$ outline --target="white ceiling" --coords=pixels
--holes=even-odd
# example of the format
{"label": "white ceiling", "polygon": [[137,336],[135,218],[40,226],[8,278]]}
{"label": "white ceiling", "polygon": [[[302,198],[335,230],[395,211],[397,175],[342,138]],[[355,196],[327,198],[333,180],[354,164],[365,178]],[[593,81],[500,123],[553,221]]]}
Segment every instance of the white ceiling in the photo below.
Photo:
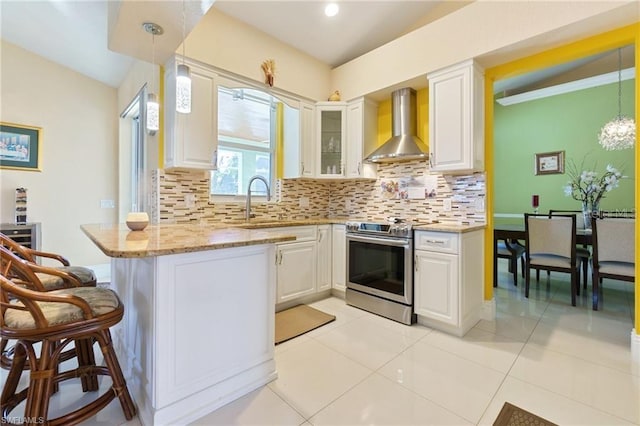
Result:
{"label": "white ceiling", "polygon": [[[400,0],[388,1],[354,0],[337,2],[340,8],[339,13],[333,17],[325,16],[324,9],[328,1],[248,1],[217,0],[213,7],[228,15],[260,30],[334,67],[341,65],[391,41],[425,23],[425,19],[435,13],[441,14],[445,2],[441,0],[419,1],[404,1]],[[469,1],[447,1],[447,13],[465,5]]]}
{"label": "white ceiling", "polygon": [[0,37],[5,40],[57,63],[62,64],[80,73],[114,87],[119,85],[133,62],[133,58],[108,50],[107,45],[108,32],[107,25],[107,1],[23,1],[0,0]]}
{"label": "white ceiling", "polygon": [[[142,30],[141,23],[149,21],[162,25],[166,33],[155,40],[155,56],[157,64],[163,62],[180,44],[182,37],[182,2],[169,0],[0,0],[0,35],[2,39],[114,87],[118,87],[133,62],[132,57],[151,62],[151,36]],[[461,7],[470,1],[392,1],[360,0],[342,1],[339,15],[330,19],[323,14],[325,1],[235,1],[223,0],[215,3],[215,7],[227,14],[258,28],[331,65],[338,65],[386,43],[414,28],[424,25],[424,17],[430,14],[442,15]],[[186,0],[187,34],[215,0]]]}
{"label": "white ceiling", "polygon": [[[0,35],[2,39],[114,87],[119,86],[135,58],[151,62],[151,36],[143,31],[142,22],[151,21],[162,25],[166,34],[155,38],[155,63],[163,63],[178,47],[182,39],[182,12],[184,4],[187,34],[212,5],[220,11],[257,28],[332,66],[337,66],[346,62],[466,5],[471,1],[435,0],[392,1],[374,0],[340,0],[340,14],[330,19],[324,15],[325,1],[315,0],[282,1],[202,0],[126,0],[0,0]],[[592,58],[537,73],[519,77],[503,84],[495,91],[509,91],[521,86],[530,86],[537,80],[555,80],[554,74],[573,69],[579,65],[608,64],[602,72],[611,71],[617,67],[617,61]],[[633,49],[629,49],[625,62],[633,64]]]}

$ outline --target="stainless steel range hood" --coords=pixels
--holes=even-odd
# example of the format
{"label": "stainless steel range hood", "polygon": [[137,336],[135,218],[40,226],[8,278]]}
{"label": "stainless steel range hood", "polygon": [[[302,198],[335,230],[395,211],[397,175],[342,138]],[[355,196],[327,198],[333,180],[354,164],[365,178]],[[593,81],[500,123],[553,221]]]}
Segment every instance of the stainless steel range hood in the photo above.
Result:
{"label": "stainless steel range hood", "polygon": [[403,88],[392,92],[392,137],[367,157],[364,161],[375,163],[404,161],[420,159],[428,159],[428,147],[417,135],[416,131],[417,127],[416,121],[416,93],[414,89],[410,88]]}

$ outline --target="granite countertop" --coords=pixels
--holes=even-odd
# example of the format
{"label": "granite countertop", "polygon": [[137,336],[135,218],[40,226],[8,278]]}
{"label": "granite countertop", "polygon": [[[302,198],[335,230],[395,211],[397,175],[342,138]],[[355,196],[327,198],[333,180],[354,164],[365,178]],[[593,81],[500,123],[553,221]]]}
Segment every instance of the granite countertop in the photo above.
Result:
{"label": "granite countertop", "polygon": [[[267,229],[294,226],[333,224],[344,224],[349,218],[322,218],[318,219],[251,219],[248,223],[244,220],[230,220],[212,224],[164,224],[150,225],[142,231],[131,231],[125,224],[92,224],[80,226],[84,233],[109,257],[130,258],[155,256],[252,245],[276,243],[295,240],[295,236],[287,235],[286,231],[276,232]],[[432,223],[415,225],[414,230],[449,232],[462,233],[486,228],[485,224],[459,224],[448,222],[436,222]]]}
{"label": "granite countertop", "polygon": [[80,226],[84,233],[109,257],[124,258],[132,258],[147,257],[244,246],[275,243],[296,240],[295,236],[265,231],[226,226],[183,224],[168,224],[150,225],[142,231],[130,231],[125,224],[91,224]]}

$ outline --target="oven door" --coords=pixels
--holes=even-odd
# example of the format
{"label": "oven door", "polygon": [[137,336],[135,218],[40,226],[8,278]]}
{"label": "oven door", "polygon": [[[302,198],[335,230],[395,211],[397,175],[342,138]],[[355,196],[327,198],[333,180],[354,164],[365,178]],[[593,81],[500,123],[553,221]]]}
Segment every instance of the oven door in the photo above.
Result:
{"label": "oven door", "polygon": [[346,286],[351,289],[408,305],[413,305],[413,292],[412,239],[407,239],[383,237],[354,234],[347,234],[346,239],[347,245],[346,252],[347,282]]}

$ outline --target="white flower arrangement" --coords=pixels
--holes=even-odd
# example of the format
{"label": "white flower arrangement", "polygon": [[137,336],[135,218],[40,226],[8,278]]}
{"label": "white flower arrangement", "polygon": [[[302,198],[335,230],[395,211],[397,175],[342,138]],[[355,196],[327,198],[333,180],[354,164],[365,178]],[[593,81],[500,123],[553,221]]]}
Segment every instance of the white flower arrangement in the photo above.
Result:
{"label": "white flower arrangement", "polygon": [[618,187],[620,181],[623,177],[620,171],[610,164],[606,166],[606,171],[602,176],[598,176],[598,173],[594,171],[583,170],[584,160],[579,170],[574,161],[570,161],[567,168],[567,173],[570,178],[569,182],[564,187],[565,196],[570,196],[574,199],[588,204],[590,206],[597,206],[602,198],[609,192]]}

